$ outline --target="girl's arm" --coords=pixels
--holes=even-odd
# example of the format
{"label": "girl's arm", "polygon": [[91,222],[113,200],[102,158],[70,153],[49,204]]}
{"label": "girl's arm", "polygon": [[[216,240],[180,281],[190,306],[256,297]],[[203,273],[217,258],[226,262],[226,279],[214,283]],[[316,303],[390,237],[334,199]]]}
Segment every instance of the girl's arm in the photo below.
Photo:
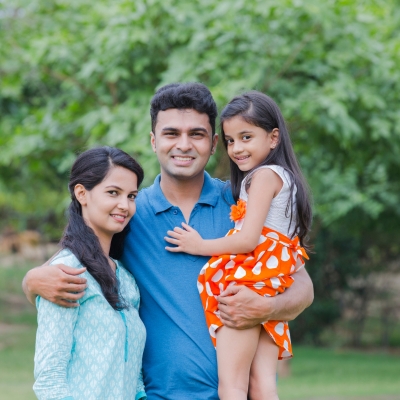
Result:
{"label": "girl's arm", "polygon": [[223,254],[239,254],[251,252],[257,246],[259,238],[273,198],[278,194],[284,184],[281,179],[273,170],[265,168],[258,171],[252,176],[251,184],[248,193],[248,202],[243,226],[241,230],[236,234],[213,240],[206,240],[202,239],[198,232],[185,223],[181,224],[185,229],[177,227],[173,230],[166,233],[171,237],[165,237],[166,241],[178,247],[166,247],[166,250],[173,252],[183,252],[196,255],[211,256]]}
{"label": "girl's arm", "polygon": [[35,381],[33,388],[36,395],[39,400],[55,399],[66,400],[73,400],[72,395],[67,380],[67,369],[71,354],[73,343],[73,333],[75,325],[79,312],[79,308],[66,308],[58,306],[42,298],[38,297],[36,300],[38,311],[38,326],[36,338],[35,357],[34,359],[35,365],[34,371]]}

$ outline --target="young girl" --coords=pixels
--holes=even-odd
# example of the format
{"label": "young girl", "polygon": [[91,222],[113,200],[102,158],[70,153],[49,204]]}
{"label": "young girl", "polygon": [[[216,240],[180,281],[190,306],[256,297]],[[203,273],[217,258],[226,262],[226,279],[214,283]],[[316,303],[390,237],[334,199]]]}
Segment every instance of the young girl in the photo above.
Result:
{"label": "young girl", "polygon": [[75,308],[62,308],[42,298],[37,297],[38,323],[35,356],[35,382],[33,389],[39,399],[87,400],[92,399],[123,399],[136,400],[146,398],[141,375],[141,362],[145,339],[145,328],[139,317],[139,292],[134,278],[118,261],[130,219],[136,211],[135,200],[139,186],[143,179],[143,170],[133,158],[121,150],[108,147],[102,147],[86,151],[79,156],[72,167],[69,186],[72,201],[69,207],[69,220],[61,241],[62,249],[52,261],[52,265],[61,263],[76,268],[87,268],[81,276],[87,279],[88,287]]}
{"label": "young girl", "polygon": [[306,236],[309,231],[312,217],[308,191],[293,151],[289,135],[279,108],[271,98],[259,92],[251,91],[235,98],[226,106],[221,115],[222,138],[230,158],[232,191],[238,205],[232,206],[231,218],[236,226],[223,238],[212,240],[203,240],[197,232],[184,222],[183,229],[178,227],[168,233],[167,241],[177,247],[166,247],[170,251],[180,251],[192,254],[214,256],[201,270],[198,281],[198,287],[205,311],[206,319],[213,342],[217,350],[219,385],[219,395],[222,400],[247,399],[248,391],[251,399],[277,399],[276,382],[277,359],[293,357],[288,325],[285,321],[266,321],[260,326],[244,330],[236,330],[222,325],[219,318],[218,303],[215,298],[230,285],[245,285],[262,296],[274,296],[282,292],[293,283],[292,275],[304,265],[303,257],[308,258],[303,248]]}

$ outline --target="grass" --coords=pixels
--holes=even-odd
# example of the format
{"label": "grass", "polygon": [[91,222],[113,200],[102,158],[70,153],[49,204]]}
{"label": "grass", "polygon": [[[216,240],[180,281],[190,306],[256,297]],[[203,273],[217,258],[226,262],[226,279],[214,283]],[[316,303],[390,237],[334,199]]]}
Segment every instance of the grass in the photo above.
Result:
{"label": "grass", "polygon": [[278,388],[281,400],[298,399],[312,399],[335,398],[340,399],[359,396],[365,399],[372,398],[381,398],[385,395],[395,395],[400,398],[400,382],[399,378],[400,364],[400,356],[381,353],[373,353],[304,347],[294,346],[295,357],[291,361],[292,377],[278,379]]}
{"label": "grass", "polygon": [[[392,355],[381,352],[370,353],[351,351],[305,347],[294,345],[295,357],[290,362],[292,375],[287,378],[279,378],[278,383],[280,400],[303,399],[390,399],[400,398],[400,382],[399,378],[400,364],[400,356]],[[35,399],[32,389],[33,381],[33,362],[36,321],[36,311],[24,298],[21,287],[21,281],[26,272],[33,265],[23,265],[18,267],[10,268],[0,267],[0,398],[10,400],[26,400]]]}

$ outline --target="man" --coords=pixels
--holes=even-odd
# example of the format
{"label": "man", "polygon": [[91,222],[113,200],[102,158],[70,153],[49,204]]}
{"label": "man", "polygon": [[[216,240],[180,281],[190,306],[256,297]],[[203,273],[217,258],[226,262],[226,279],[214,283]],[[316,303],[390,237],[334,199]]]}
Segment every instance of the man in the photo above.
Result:
{"label": "man", "polygon": [[[161,173],[150,187],[141,191],[137,199],[137,212],[131,223],[131,230],[125,242],[123,262],[136,278],[141,294],[141,316],[147,330],[147,340],[143,360],[143,372],[148,400],[163,399],[177,400],[198,399],[218,399],[216,356],[206,325],[202,307],[196,284],[199,271],[208,258],[166,251],[164,238],[167,231],[184,221],[197,230],[203,238],[210,239],[224,236],[232,226],[228,216],[233,199],[225,183],[209,176],[204,170],[210,155],[214,153],[218,138],[215,132],[216,106],[211,94],[205,86],[197,83],[167,85],[158,90],[152,100],[150,113],[152,122],[151,145],[159,160]],[[270,319],[291,320],[312,303],[313,294],[312,282],[304,269],[295,274],[295,282],[284,294],[271,298],[263,298],[244,286],[232,286],[220,299],[220,313],[223,323],[233,328],[245,329]],[[61,305],[72,306],[67,300],[78,300],[83,294],[70,293],[84,291],[85,281],[77,276],[83,270],[75,271],[61,265],[56,268],[49,266],[38,267],[28,272],[23,284],[24,290],[31,302],[37,294]]]}

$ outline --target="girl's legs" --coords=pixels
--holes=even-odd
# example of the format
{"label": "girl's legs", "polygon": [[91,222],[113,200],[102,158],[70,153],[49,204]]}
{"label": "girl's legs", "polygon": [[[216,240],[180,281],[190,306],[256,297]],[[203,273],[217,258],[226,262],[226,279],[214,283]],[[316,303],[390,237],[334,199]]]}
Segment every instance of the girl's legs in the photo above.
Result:
{"label": "girl's legs", "polygon": [[277,364],[279,348],[265,330],[263,327],[260,333],[258,344],[251,368],[250,374],[249,397],[252,400],[279,400],[277,392],[276,381]]}
{"label": "girl's legs", "polygon": [[217,347],[218,374],[219,382],[218,393],[221,400],[247,400],[250,370],[257,348],[260,336],[261,324],[253,328],[244,330],[238,330],[223,326],[217,330]]}

